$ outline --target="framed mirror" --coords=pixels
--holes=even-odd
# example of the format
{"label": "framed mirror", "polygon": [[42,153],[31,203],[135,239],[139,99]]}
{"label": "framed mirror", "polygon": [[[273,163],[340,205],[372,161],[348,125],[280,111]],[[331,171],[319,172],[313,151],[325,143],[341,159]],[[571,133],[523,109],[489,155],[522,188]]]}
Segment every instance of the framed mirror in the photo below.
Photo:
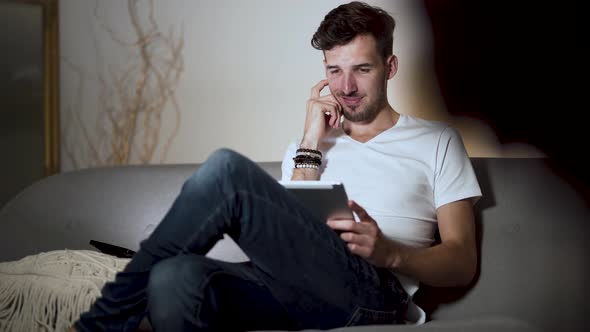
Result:
{"label": "framed mirror", "polygon": [[59,125],[58,32],[58,0],[0,0],[0,21],[3,27],[0,31],[0,41],[2,48],[0,59],[0,160],[0,207],[25,187],[36,181],[59,171]]}

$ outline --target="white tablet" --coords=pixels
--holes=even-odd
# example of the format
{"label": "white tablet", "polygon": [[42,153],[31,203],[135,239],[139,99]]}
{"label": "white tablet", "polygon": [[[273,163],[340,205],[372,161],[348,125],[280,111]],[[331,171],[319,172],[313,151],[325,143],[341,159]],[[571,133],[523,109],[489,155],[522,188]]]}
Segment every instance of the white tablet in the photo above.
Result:
{"label": "white tablet", "polygon": [[348,199],[343,183],[324,181],[279,181],[289,192],[293,193],[300,202],[320,219],[325,221],[329,218],[348,219],[354,219],[353,214],[348,205]]}

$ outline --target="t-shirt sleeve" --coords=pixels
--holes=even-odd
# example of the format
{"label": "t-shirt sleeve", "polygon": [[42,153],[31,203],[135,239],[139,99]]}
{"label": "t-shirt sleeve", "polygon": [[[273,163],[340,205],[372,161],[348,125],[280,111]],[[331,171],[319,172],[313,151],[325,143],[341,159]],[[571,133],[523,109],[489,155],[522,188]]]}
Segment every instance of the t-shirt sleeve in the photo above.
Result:
{"label": "t-shirt sleeve", "polygon": [[435,206],[437,209],[441,206],[461,199],[472,198],[474,205],[481,196],[481,190],[471,163],[466,151],[461,137],[457,130],[451,127],[446,127],[441,133],[437,147],[435,165],[434,188],[434,196]]}
{"label": "t-shirt sleeve", "polygon": [[290,181],[292,177],[293,173],[294,165],[295,167],[293,158],[295,157],[297,148],[297,144],[294,142],[290,143],[285,152],[281,167],[282,174],[281,181]]}

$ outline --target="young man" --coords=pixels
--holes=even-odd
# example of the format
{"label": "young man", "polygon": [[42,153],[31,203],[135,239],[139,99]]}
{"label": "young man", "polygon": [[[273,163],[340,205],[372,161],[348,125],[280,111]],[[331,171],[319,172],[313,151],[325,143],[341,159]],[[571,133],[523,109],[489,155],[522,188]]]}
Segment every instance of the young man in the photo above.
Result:
{"label": "young man", "polygon": [[[472,204],[481,193],[458,132],[444,125],[421,120],[395,112],[386,99],[386,85],[397,71],[397,59],[392,53],[394,20],[381,9],[354,2],[334,9],[325,18],[312,40],[313,47],[323,50],[327,78],[314,86],[308,103],[303,140],[289,147],[283,162],[283,179],[343,181],[352,200],[348,203],[360,220],[317,220],[275,181],[254,163],[235,152],[223,149],[216,152],[187,180],[170,210],[124,270],[102,289],[102,295],[74,326],[79,331],[133,331],[145,316],[156,331],[299,329],[326,329],[352,325],[423,322],[424,314],[410,301],[419,281],[436,286],[458,286],[467,284],[473,277],[476,265],[476,253]],[[228,233],[251,259],[248,263],[226,263],[203,257],[224,233]],[[437,226],[442,243],[431,246]],[[325,86],[330,88],[331,95],[319,96]]]}

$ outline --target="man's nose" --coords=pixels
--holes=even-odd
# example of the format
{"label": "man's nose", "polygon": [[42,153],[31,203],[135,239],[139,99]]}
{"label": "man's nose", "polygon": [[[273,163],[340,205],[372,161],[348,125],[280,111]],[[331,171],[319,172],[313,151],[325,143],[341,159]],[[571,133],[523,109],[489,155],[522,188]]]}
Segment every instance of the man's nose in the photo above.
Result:
{"label": "man's nose", "polygon": [[355,80],[354,76],[349,74],[350,75],[344,75],[343,90],[344,95],[349,95],[355,93],[357,90],[356,80]]}

